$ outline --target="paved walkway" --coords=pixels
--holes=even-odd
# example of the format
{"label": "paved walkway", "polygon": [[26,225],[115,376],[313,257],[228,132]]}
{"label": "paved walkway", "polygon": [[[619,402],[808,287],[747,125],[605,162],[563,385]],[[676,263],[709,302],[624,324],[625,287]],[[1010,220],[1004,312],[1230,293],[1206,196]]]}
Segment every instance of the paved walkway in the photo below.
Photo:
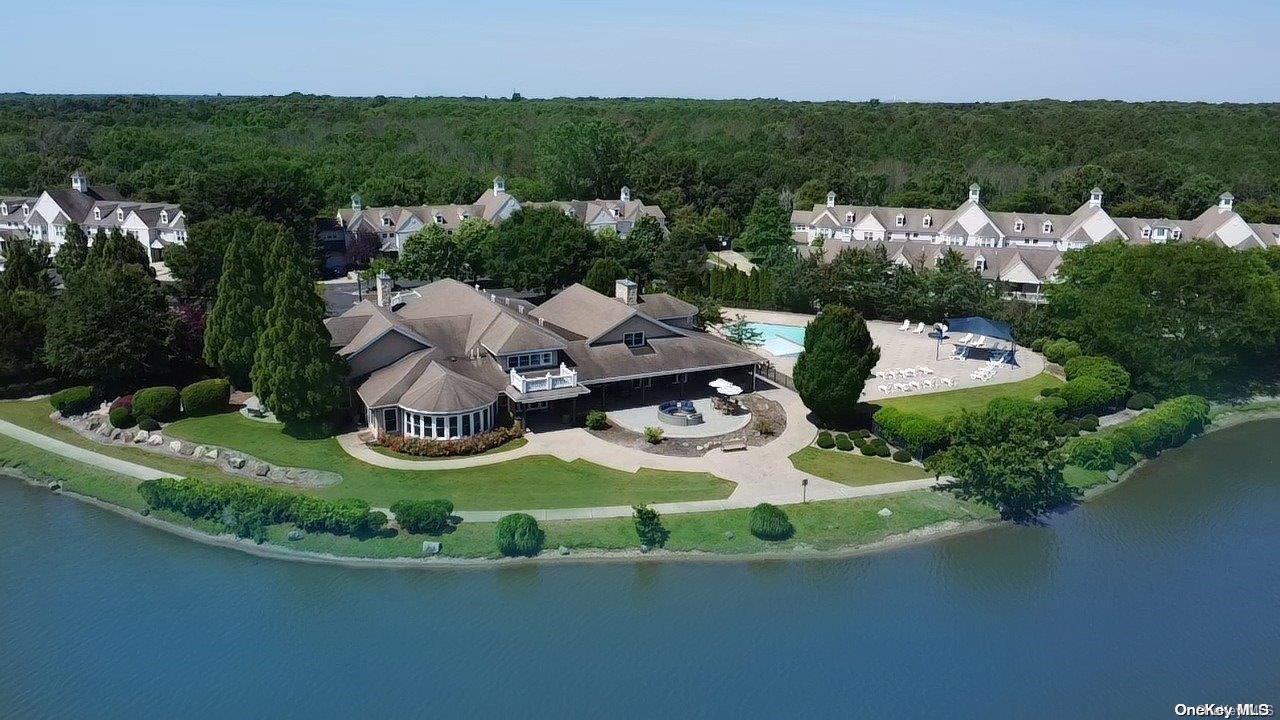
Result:
{"label": "paved walkway", "polygon": [[107,470],[119,474],[143,480],[169,477],[173,474],[115,458],[95,451],[79,447],[0,419],[0,433],[60,456]]}

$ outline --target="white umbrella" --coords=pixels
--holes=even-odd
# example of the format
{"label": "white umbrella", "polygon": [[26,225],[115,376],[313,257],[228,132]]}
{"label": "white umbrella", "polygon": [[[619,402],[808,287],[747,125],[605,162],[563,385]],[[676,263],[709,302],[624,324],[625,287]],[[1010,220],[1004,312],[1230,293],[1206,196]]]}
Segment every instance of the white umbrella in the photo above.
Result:
{"label": "white umbrella", "polygon": [[728,396],[735,396],[740,394],[743,392],[741,388],[735,385],[729,384],[731,385],[719,387],[718,392],[723,395]]}
{"label": "white umbrella", "polygon": [[718,378],[708,383],[710,387],[720,388],[732,386],[731,382],[722,378]]}

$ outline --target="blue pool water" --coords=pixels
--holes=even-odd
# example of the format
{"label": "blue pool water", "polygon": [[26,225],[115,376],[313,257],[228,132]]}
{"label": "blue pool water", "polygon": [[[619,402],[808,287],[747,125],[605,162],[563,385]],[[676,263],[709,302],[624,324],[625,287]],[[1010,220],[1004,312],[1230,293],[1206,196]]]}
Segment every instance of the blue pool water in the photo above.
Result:
{"label": "blue pool water", "polygon": [[761,332],[762,338],[762,347],[775,356],[791,356],[799,354],[803,349],[805,333],[805,327],[764,323],[749,323],[749,326]]}

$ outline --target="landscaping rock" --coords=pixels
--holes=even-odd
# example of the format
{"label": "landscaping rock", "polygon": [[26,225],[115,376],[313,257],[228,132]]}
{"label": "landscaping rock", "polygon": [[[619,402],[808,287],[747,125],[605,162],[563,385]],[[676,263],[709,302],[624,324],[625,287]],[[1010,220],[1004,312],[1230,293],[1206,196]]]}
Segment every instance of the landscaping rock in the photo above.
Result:
{"label": "landscaping rock", "polygon": [[178,452],[181,455],[189,457],[193,455],[193,449],[191,445],[186,443],[181,443]]}
{"label": "landscaping rock", "polygon": [[175,440],[170,442],[168,446],[171,452],[178,454],[181,450],[184,444],[180,441]]}
{"label": "landscaping rock", "polygon": [[570,554],[570,550],[567,546],[561,545],[558,549],[558,553],[563,556],[566,556]]}
{"label": "landscaping rock", "polygon": [[438,555],[442,549],[442,543],[438,541],[423,541],[422,546],[422,552],[424,556],[431,556]]}
{"label": "landscaping rock", "polygon": [[1114,470],[1108,470],[1107,475],[1108,479],[1112,482],[1117,482],[1119,478],[1118,473]]}
{"label": "landscaping rock", "polygon": [[888,507],[883,508],[877,513],[880,517],[887,518],[893,515],[892,511]]}
{"label": "landscaping rock", "polygon": [[93,431],[99,428],[103,423],[99,419],[95,418],[90,418],[85,426],[89,431]]}
{"label": "landscaping rock", "polygon": [[196,445],[193,452],[197,456],[204,456],[206,450],[207,450],[206,446],[202,445]]}
{"label": "landscaping rock", "polygon": [[201,456],[207,459],[212,460],[217,460],[219,456],[219,452],[217,448],[208,448],[205,452],[201,453]]}
{"label": "landscaping rock", "polygon": [[143,430],[138,430],[134,435],[133,439],[135,443],[142,443],[146,441],[150,438],[150,432]]}
{"label": "landscaping rock", "polygon": [[151,511],[149,507],[143,507],[139,512],[139,514],[145,517],[150,515]]}
{"label": "landscaping rock", "polygon": [[61,487],[60,483],[56,482],[53,482],[49,484],[49,489],[54,492],[60,491]]}
{"label": "landscaping rock", "polygon": [[303,530],[299,528],[293,528],[287,535],[287,539],[293,541],[297,541],[302,539],[306,536]]}
{"label": "landscaping rock", "polygon": [[735,535],[732,531],[725,531],[723,535],[725,539],[730,540],[734,539]]}
{"label": "landscaping rock", "polygon": [[246,460],[242,457],[235,456],[228,459],[228,465],[234,469],[243,469],[246,464]]}
{"label": "landscaping rock", "polygon": [[110,433],[110,438],[114,441],[121,441],[124,434],[122,430],[116,429]]}
{"label": "landscaping rock", "polygon": [[259,462],[254,464],[253,474],[259,477],[266,477],[271,470],[271,466],[266,463]]}
{"label": "landscaping rock", "polygon": [[151,446],[158,447],[162,445],[164,441],[163,437],[159,435],[154,435],[148,439],[147,444]]}

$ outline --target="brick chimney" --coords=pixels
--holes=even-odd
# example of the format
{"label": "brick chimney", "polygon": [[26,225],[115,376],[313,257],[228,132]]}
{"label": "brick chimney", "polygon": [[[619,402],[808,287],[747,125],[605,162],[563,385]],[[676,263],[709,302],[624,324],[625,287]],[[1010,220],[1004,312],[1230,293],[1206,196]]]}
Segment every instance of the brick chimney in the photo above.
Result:
{"label": "brick chimney", "polygon": [[636,283],[628,279],[620,279],[615,282],[615,298],[623,302],[628,305],[635,305],[638,301],[638,287]]}

